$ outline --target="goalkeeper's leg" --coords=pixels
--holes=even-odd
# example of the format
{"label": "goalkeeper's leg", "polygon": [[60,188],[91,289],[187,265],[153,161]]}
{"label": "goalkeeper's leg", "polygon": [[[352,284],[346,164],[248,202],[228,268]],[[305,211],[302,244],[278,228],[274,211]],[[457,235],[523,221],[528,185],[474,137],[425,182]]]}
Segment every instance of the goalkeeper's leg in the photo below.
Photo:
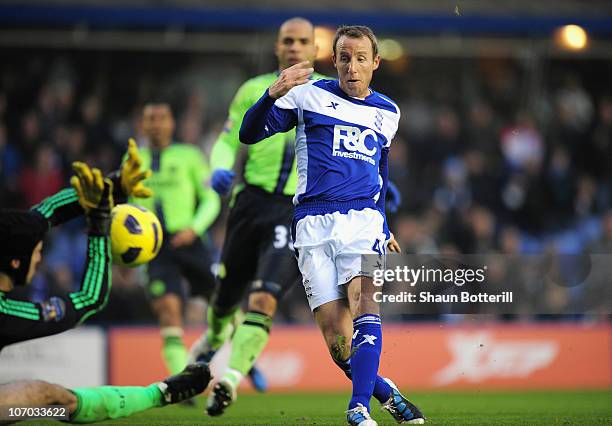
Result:
{"label": "goalkeeper's leg", "polygon": [[210,380],[210,371],[207,364],[195,364],[187,367],[184,371],[161,382],[152,384],[148,386],[105,386],[86,388],[67,389],[62,386],[42,381],[19,381],[0,386],[0,406],[32,406],[65,405],[68,409],[71,423],[88,423],[124,417],[155,407],[160,407],[169,403],[175,403],[192,397],[204,391]]}

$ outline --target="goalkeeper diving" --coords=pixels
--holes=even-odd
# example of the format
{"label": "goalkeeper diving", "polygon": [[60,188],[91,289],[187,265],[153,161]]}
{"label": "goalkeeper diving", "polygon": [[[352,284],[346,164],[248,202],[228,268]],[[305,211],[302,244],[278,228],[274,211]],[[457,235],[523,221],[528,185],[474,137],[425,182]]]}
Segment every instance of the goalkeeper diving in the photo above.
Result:
{"label": "goalkeeper diving", "polygon": [[[76,175],[71,178],[72,189],[65,189],[41,202],[28,211],[0,210],[0,322],[0,349],[14,343],[59,333],[79,325],[106,306],[111,287],[111,262],[109,236],[113,200],[125,201],[128,196],[147,197],[153,194],[141,184],[150,175],[150,171],[140,171],[141,162],[135,142],[130,139],[127,158],[120,170],[105,179],[99,170],[80,162],[72,163]],[[210,380],[210,371],[206,363],[188,365],[181,373],[146,387],[120,387],[110,386],[70,389],[41,381],[19,381],[0,385],[0,406],[39,406],[57,404],[68,406],[71,422],[86,423],[125,416],[150,408],[185,400],[203,391]],[[87,217],[88,244],[86,266],[79,290],[64,297],[54,296],[40,303],[10,299],[7,295],[17,286],[23,286],[30,283],[40,262],[44,236],[49,229],[83,214]]]}

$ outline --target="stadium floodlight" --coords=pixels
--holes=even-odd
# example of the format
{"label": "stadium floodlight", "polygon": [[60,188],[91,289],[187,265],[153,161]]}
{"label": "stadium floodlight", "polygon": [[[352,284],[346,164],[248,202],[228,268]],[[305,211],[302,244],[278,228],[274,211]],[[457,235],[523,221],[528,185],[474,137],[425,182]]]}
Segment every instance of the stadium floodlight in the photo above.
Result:
{"label": "stadium floodlight", "polygon": [[316,57],[316,61],[326,61],[331,59],[332,51],[332,47],[333,39],[335,34],[335,30],[328,27],[322,26],[316,26],[314,32],[315,30],[315,43],[318,47],[318,51]]}
{"label": "stadium floodlight", "polygon": [[379,51],[380,55],[383,60],[394,61],[400,59],[404,54],[404,50],[401,44],[397,40],[391,39],[384,39],[379,41]]}
{"label": "stadium floodlight", "polygon": [[585,49],[588,43],[588,36],[585,30],[578,25],[570,24],[559,28],[556,32],[555,37],[558,45],[565,50],[581,50]]}

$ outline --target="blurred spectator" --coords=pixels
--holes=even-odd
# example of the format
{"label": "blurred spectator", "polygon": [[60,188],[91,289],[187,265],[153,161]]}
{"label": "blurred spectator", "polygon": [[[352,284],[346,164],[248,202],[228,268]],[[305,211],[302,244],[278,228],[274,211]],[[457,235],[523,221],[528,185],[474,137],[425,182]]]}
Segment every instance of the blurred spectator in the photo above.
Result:
{"label": "blurred spectator", "polygon": [[608,97],[604,97],[600,102],[598,110],[599,121],[594,131],[593,140],[594,157],[596,160],[592,171],[595,177],[601,180],[601,187],[599,192],[602,208],[612,208],[612,112],[612,98]]}
{"label": "blurred spectator", "polygon": [[7,137],[6,126],[0,120],[0,180],[2,183],[0,186],[0,205],[16,205],[19,201],[18,186],[20,166],[20,155],[18,150],[8,141]]}
{"label": "blurred spectator", "polygon": [[475,242],[474,253],[492,253],[497,249],[495,229],[495,219],[492,213],[487,209],[480,206],[473,206],[469,211],[467,215],[467,220],[474,234]]}
{"label": "blurred spectator", "polygon": [[80,107],[81,121],[83,125],[84,133],[84,138],[86,142],[86,148],[88,152],[92,152],[97,147],[105,145],[109,145],[112,139],[110,133],[109,125],[104,121],[103,112],[103,103],[99,96],[94,94],[86,97],[82,102]]}
{"label": "blurred spectator", "polygon": [[446,160],[443,167],[443,184],[434,191],[434,204],[436,208],[445,213],[459,213],[464,211],[470,206],[472,198],[467,178],[467,171],[464,163],[462,159],[458,157],[453,157]]}
{"label": "blurred spectator", "polygon": [[608,253],[612,254],[612,209],[606,212],[603,216],[601,225],[602,229],[602,234],[599,240],[596,241],[590,246],[588,251],[592,253]]}
{"label": "blurred spectator", "polygon": [[520,111],[517,115],[514,124],[503,129],[500,136],[501,149],[507,166],[513,171],[521,171],[538,169],[544,158],[544,143],[541,135],[535,126],[533,118],[527,111]]}
{"label": "blurred spectator", "polygon": [[0,90],[0,120],[4,120],[5,118],[7,107],[7,97],[5,92]]}
{"label": "blurred spectator", "polygon": [[590,132],[594,113],[594,107],[590,96],[583,88],[578,78],[574,75],[567,75],[564,84],[555,94],[555,118],[553,122],[554,128],[552,132],[554,144],[565,146],[580,172],[591,173],[597,162],[591,138],[588,137]]}
{"label": "blurred spectator", "polygon": [[22,158],[27,162],[31,162],[33,159],[33,155],[37,148],[42,142],[41,135],[40,122],[37,114],[34,110],[30,110],[26,112],[21,120],[21,132],[18,144]]}
{"label": "blurred spectator", "polygon": [[499,240],[499,245],[501,253],[509,255],[516,255],[521,253],[521,241],[519,232],[516,228],[510,227],[506,227],[501,230]]}
{"label": "blurred spectator", "polygon": [[35,150],[35,156],[33,165],[24,167],[21,173],[19,184],[20,190],[24,197],[25,207],[33,206],[48,196],[52,195],[60,190],[64,184],[64,180],[58,158],[52,147],[48,145],[44,145]]}
{"label": "blurred spectator", "polygon": [[585,175],[578,180],[578,187],[575,202],[575,214],[577,219],[587,217],[595,213],[596,213],[596,205],[597,185],[595,180],[591,176]]}
{"label": "blurred spectator", "polygon": [[499,210],[499,190],[502,159],[500,146],[497,142],[499,133],[499,125],[489,104],[484,101],[480,100],[469,105],[468,118],[465,133],[465,140],[466,150],[464,158],[468,173],[473,198],[476,203],[481,204],[495,210]]}
{"label": "blurred spectator", "polygon": [[[84,271],[87,248],[87,237],[84,231],[85,225],[83,219],[79,219],[68,222],[54,231],[52,240],[48,247],[45,257],[45,262],[48,266],[49,273],[52,275],[55,286],[62,291],[67,293],[76,290],[77,286]],[[70,252],[70,256],[65,255]]]}
{"label": "blurred spectator", "polygon": [[0,122],[0,176],[2,179],[4,185],[12,185],[13,180],[17,179],[20,168],[20,158],[18,150],[8,141],[6,127],[4,123]]}
{"label": "blurred spectator", "polygon": [[429,229],[427,222],[408,215],[401,215],[397,221],[394,230],[394,234],[403,250],[407,253],[424,254],[432,254],[437,252],[438,248],[433,236],[435,233],[431,227]]}
{"label": "blurred spectator", "polygon": [[522,228],[532,231],[543,229],[543,225],[548,223],[541,213],[546,210],[545,189],[542,175],[544,156],[544,143],[531,114],[523,110],[517,113],[514,124],[503,129],[500,136],[500,144],[506,168],[506,178],[501,190],[501,197],[508,219]]}
{"label": "blurred spectator", "polygon": [[568,152],[566,148],[559,146],[553,149],[546,173],[545,179],[548,196],[546,207],[546,214],[553,223],[549,224],[549,228],[558,229],[562,227],[571,225],[574,213],[574,201],[577,191],[577,178]]}
{"label": "blurred spectator", "polygon": [[565,85],[557,92],[556,97],[557,110],[559,115],[560,121],[566,127],[581,133],[587,132],[593,118],[594,108],[590,95],[583,88],[577,76],[573,75],[567,76]]}

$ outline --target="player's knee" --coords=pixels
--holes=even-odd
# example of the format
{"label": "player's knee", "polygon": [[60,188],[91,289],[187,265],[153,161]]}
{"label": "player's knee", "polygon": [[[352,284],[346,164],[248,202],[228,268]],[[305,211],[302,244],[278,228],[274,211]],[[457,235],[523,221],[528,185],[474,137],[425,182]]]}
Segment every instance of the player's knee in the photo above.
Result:
{"label": "player's knee", "polygon": [[348,295],[349,305],[353,318],[355,318],[368,313],[371,314],[379,314],[379,306],[374,297],[374,291],[377,289],[373,286],[372,279],[365,277],[355,277],[348,286]]}
{"label": "player's knee", "polygon": [[265,314],[271,317],[275,314],[277,303],[276,297],[270,293],[262,291],[250,293],[248,306],[249,310],[260,312]]}
{"label": "player's knee", "polygon": [[343,362],[347,360],[350,354],[350,340],[345,337],[347,336],[335,335],[332,340],[328,342],[328,346],[329,352],[334,362],[339,363]]}
{"label": "player's knee", "polygon": [[182,321],[181,312],[181,300],[177,295],[171,294],[167,294],[153,301],[153,307],[158,317],[159,321],[162,326],[180,326]]}

